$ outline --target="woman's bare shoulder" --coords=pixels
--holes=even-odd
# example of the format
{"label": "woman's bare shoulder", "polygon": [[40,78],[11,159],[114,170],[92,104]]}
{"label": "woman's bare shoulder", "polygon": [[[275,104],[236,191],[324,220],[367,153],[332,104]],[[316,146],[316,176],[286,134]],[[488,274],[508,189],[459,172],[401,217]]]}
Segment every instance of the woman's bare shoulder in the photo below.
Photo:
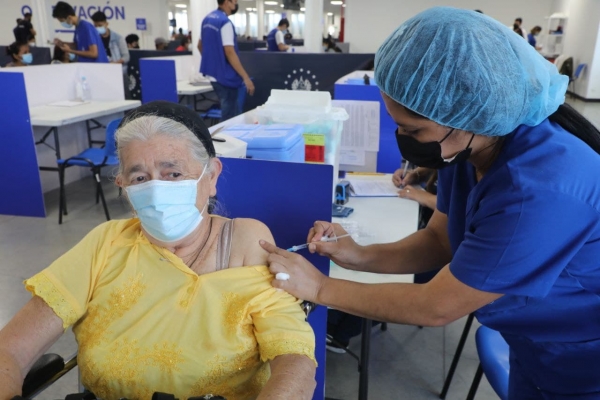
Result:
{"label": "woman's bare shoulder", "polygon": [[231,253],[230,267],[256,265],[266,265],[268,254],[259,244],[260,239],[274,244],[274,239],[270,230],[265,224],[255,219],[243,218],[234,219]]}

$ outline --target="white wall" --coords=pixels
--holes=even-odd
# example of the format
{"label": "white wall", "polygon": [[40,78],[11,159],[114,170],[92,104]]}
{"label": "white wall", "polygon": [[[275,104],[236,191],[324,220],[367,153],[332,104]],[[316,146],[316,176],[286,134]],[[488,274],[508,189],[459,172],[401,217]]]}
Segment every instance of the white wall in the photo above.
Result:
{"label": "white wall", "polygon": [[582,97],[589,99],[600,99],[600,41],[598,37],[600,22],[600,0],[561,0],[555,2],[553,11],[565,13],[568,17],[565,30],[563,54],[573,57],[574,68],[581,63],[586,63],[588,67],[575,84],[575,92]]}
{"label": "white wall", "polygon": [[[436,6],[449,6],[470,9],[480,9],[486,14],[498,20],[506,25],[511,25],[516,17],[522,17],[524,29],[530,30],[534,25],[546,26],[545,17],[550,16],[553,0],[504,0],[500,1],[492,0],[421,0],[417,1],[409,0],[380,0],[376,2],[361,0],[346,0],[345,17],[345,41],[350,42],[352,53],[374,53],[383,42],[400,24],[421,11]],[[600,4],[599,0],[588,0],[588,2],[596,2]]]}
{"label": "white wall", "polygon": [[[111,1],[85,0],[67,0],[72,6],[76,7],[76,14],[83,19],[91,21],[91,15],[100,8],[106,13],[109,18],[109,27],[124,36],[134,32],[140,36],[143,48],[154,49],[154,38],[160,36],[168,38],[167,0],[121,0]],[[14,41],[12,30],[16,25],[16,19],[22,16],[22,11],[26,12],[28,8],[33,9],[33,0],[1,0],[0,26],[4,27],[0,31],[0,44],[6,45]],[[48,38],[58,37],[64,40],[72,41],[72,33],[58,33],[54,31],[62,28],[57,20],[52,19],[52,6],[58,1],[54,0],[44,0],[47,16]],[[148,29],[144,34],[136,29],[136,18],[146,18]],[[34,29],[39,30],[41,25],[38,19],[42,17],[34,12],[33,19]],[[38,45],[44,44],[38,41]]]}

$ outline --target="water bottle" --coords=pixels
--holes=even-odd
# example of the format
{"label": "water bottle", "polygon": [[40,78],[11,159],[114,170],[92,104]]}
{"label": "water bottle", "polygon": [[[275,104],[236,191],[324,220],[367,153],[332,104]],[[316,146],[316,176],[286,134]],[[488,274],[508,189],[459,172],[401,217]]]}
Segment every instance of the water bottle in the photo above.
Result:
{"label": "water bottle", "polygon": [[82,76],[81,79],[82,97],[82,101],[87,102],[91,101],[91,94],[89,84],[85,76]]}

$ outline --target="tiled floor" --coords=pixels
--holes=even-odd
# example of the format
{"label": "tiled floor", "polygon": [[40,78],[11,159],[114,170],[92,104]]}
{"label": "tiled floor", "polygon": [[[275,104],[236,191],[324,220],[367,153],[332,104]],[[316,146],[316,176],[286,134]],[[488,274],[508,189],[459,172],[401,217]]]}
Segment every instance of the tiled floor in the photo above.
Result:
{"label": "tiled floor", "polygon": [[[4,326],[8,321],[30,297],[21,284],[24,279],[43,269],[82,238],[87,232],[104,220],[102,206],[95,204],[92,178],[69,185],[67,193],[69,213],[61,227],[57,222],[57,193],[53,192],[46,196],[46,207],[48,215],[46,219],[5,216],[0,216],[0,326]],[[437,399],[464,324],[464,319],[443,328],[419,328],[410,326],[390,325],[388,331],[382,332],[375,328],[372,337],[370,375],[370,399],[381,400],[394,399]],[[358,374],[356,362],[349,355],[328,353],[326,396],[342,400],[356,399],[358,391]],[[478,363],[472,334],[468,340],[447,399],[452,400],[465,398]],[[43,399],[57,399],[77,390],[77,372],[71,372],[38,398]],[[129,207],[117,194],[113,184],[107,180],[104,184],[112,218],[125,218],[129,216]],[[570,102],[597,126],[600,126],[600,103]],[[76,344],[70,330],[49,350],[65,356],[76,352]],[[480,386],[476,399],[498,399],[484,378]],[[351,349],[359,353],[360,339],[356,338],[351,341]]]}

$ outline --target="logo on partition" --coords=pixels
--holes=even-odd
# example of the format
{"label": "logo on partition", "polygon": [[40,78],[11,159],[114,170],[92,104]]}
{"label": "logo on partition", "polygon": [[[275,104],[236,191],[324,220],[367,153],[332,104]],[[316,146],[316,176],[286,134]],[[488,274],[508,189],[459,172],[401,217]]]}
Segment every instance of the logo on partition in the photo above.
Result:
{"label": "logo on partition", "polygon": [[294,69],[291,74],[287,74],[287,78],[284,82],[286,89],[297,90],[302,90],[309,91],[313,90],[317,91],[319,88],[319,82],[315,79],[317,79],[316,75],[312,74],[310,70],[305,70],[302,68],[298,69]]}

